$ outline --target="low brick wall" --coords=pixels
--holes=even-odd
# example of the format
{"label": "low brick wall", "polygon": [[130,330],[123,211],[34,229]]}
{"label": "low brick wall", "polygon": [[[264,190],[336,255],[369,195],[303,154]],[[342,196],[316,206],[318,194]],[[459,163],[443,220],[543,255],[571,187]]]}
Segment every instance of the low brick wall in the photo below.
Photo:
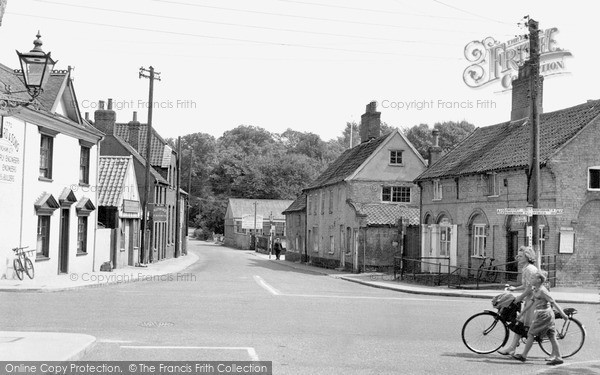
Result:
{"label": "low brick wall", "polygon": [[251,249],[251,235],[244,234],[240,233],[229,234],[225,237],[224,242],[225,246],[246,250]]}

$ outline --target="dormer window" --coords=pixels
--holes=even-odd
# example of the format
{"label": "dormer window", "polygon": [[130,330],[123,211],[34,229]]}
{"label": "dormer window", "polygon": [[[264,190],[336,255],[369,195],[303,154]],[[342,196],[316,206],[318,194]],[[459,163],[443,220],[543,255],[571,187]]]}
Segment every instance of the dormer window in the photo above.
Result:
{"label": "dormer window", "polygon": [[390,150],[390,160],[389,164],[392,165],[403,165],[403,161],[402,156],[403,151],[399,150]]}

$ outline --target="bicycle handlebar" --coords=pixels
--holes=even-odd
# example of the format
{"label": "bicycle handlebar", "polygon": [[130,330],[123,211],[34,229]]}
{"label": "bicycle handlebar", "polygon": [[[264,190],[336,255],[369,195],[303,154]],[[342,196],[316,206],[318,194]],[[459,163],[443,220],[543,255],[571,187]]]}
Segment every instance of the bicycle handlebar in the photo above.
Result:
{"label": "bicycle handlebar", "polygon": [[30,247],[28,246],[25,246],[21,247],[16,247],[12,249],[12,250],[16,252],[20,250],[22,250]]}

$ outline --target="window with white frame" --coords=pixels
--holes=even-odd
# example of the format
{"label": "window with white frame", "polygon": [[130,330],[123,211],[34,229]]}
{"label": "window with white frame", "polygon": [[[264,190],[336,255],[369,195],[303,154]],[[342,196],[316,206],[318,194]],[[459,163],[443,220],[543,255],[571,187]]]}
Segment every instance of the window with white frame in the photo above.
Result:
{"label": "window with white frame", "polygon": [[600,191],[600,166],[596,166],[598,167],[592,167],[588,168],[588,190],[595,190]]}
{"label": "window with white frame", "polygon": [[399,150],[390,150],[390,165],[402,165],[403,161],[402,156],[403,151]]}
{"label": "window with white frame", "polygon": [[329,190],[329,213],[333,213],[333,190]]}
{"label": "window with white frame", "polygon": [[497,174],[494,172],[492,172],[487,174],[487,195],[490,196],[498,196],[499,194],[498,187]]}
{"label": "window with white frame", "polygon": [[439,254],[441,257],[445,257],[449,256],[449,252],[451,244],[451,228],[453,227],[446,225],[442,225],[439,227],[440,231],[440,237],[439,235],[440,243]]}
{"label": "window with white frame", "polygon": [[40,144],[40,155],[39,172],[39,176],[43,178],[50,179],[52,178],[52,170],[53,148],[53,142],[54,138],[48,135],[42,134]]}
{"label": "window with white frame", "polygon": [[397,202],[410,203],[410,187],[396,186],[382,186],[382,202]]}
{"label": "window with white frame", "polygon": [[473,252],[472,256],[481,257],[485,256],[486,242],[486,226],[482,224],[473,224]]}
{"label": "window with white frame", "polygon": [[439,179],[437,179],[433,181],[433,200],[441,200],[442,198],[442,184],[441,184]]}
{"label": "window with white frame", "polygon": [[544,225],[539,225],[538,230],[538,243],[539,253],[543,255],[545,254],[545,246],[544,229]]}

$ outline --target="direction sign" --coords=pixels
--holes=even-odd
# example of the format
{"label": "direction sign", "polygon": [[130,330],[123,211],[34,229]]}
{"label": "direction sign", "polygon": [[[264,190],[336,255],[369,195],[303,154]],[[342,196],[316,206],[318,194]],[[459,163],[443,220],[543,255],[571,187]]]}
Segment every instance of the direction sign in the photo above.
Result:
{"label": "direction sign", "polygon": [[563,213],[564,209],[548,208],[536,208],[529,207],[525,208],[503,208],[497,209],[497,215],[518,215],[523,216],[544,215],[558,215]]}

